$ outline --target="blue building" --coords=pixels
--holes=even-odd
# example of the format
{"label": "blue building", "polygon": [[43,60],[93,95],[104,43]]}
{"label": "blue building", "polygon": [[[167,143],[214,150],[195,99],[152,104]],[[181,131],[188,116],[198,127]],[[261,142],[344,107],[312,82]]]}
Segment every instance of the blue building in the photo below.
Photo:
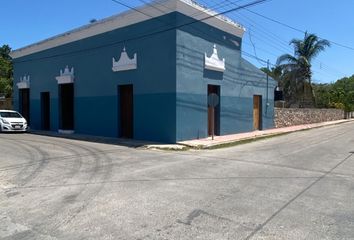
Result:
{"label": "blue building", "polygon": [[[242,58],[241,50],[244,28],[238,24],[223,16],[212,17],[215,13],[203,8],[190,0],[160,0],[141,7],[136,11],[132,10],[82,27],[12,52],[14,63],[14,105],[28,120],[32,129],[44,130],[112,137],[119,137],[173,143],[178,141],[208,137],[214,129],[216,135],[224,135],[245,132],[273,127],[273,109],[275,81],[267,78],[265,74]],[[215,108],[208,106],[208,98],[210,104],[215,103]]]}

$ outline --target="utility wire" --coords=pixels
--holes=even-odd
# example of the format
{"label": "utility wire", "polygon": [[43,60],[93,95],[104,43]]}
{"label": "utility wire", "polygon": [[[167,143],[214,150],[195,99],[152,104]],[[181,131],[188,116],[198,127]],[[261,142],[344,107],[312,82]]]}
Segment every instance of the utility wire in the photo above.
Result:
{"label": "utility wire", "polygon": [[[225,1],[227,0],[224,0],[218,3],[216,2],[214,2],[215,4],[209,7],[208,8],[208,3],[206,1],[200,0],[204,4],[206,4],[203,6],[209,10],[214,11],[218,11],[220,9],[224,9],[226,7],[231,5],[235,6],[237,5],[235,4],[240,2],[245,0],[239,0],[234,2],[236,3],[229,3]],[[204,13],[198,13],[196,16],[202,15]]]}
{"label": "utility wire", "polygon": [[[280,51],[281,52],[285,51],[287,53],[292,54],[289,51],[290,47],[286,42],[285,40],[281,40],[277,35],[269,31],[269,33],[263,30],[261,26],[260,28],[256,27],[261,31],[268,36],[263,36],[268,38],[270,42],[266,41],[265,41],[261,38],[254,36],[253,37],[258,39],[263,42]],[[253,48],[255,56],[244,51],[246,58],[247,57],[248,57],[252,58],[256,60],[263,66],[268,62],[263,59],[259,58],[257,55],[255,44],[252,39],[252,37],[250,34],[250,38],[251,44],[247,44],[247,42],[243,42],[243,44],[245,44],[249,45]],[[347,75],[336,70],[337,74],[331,72],[328,65],[328,69],[324,67],[319,69],[313,67],[313,72],[323,75],[339,77],[339,76],[338,72],[341,75]],[[239,5],[235,2],[230,1],[232,0],[224,0],[224,4],[218,5],[218,9],[223,10],[228,6],[232,5],[233,6],[237,6]],[[242,17],[247,19],[247,21],[252,22],[254,22],[249,24],[251,25],[253,29],[254,24],[252,23],[257,24],[256,22],[249,18],[243,15],[239,12],[233,12],[232,15],[233,17],[237,18],[235,14],[243,16]],[[258,49],[268,53],[275,57],[279,57],[278,56],[263,49],[259,48],[256,48]],[[217,3],[217,1],[211,0],[213,3]],[[281,50],[279,47],[286,49],[287,50]],[[251,32],[251,27],[249,27],[249,32]],[[320,62],[321,65],[325,65],[324,63]],[[274,45],[269,43],[272,42],[274,43]],[[206,2],[202,0],[202,3],[203,1],[206,5]],[[273,63],[272,66],[276,66]],[[211,10],[215,11],[214,9]],[[269,38],[272,37],[273,39]],[[283,45],[284,47],[281,46]]]}
{"label": "utility wire", "polygon": [[[281,53],[285,52],[291,54],[290,46],[280,41],[280,37],[273,34],[269,31],[267,31],[263,30],[263,27],[257,27],[257,29],[262,32],[261,33],[262,37],[257,37],[257,36],[253,34],[252,39],[254,38],[265,43],[267,45],[277,50]],[[246,18],[247,23],[248,22],[252,22],[251,21],[253,22],[249,24],[249,26],[245,25],[249,32],[255,27],[254,24],[258,24],[251,19],[243,15],[239,12],[235,12],[229,15],[233,16],[235,18],[239,18],[238,15],[241,15],[242,18]],[[227,5],[233,4],[231,5],[236,6],[238,5],[236,3],[229,0],[224,1],[229,3]],[[277,57],[280,55],[276,55],[265,50],[261,51],[267,52],[275,57]],[[254,50],[253,41],[247,45],[251,45],[252,43],[252,45]],[[247,44],[247,42],[243,40],[243,44]],[[211,1],[215,3],[216,1],[212,0]],[[269,40],[265,41],[265,39],[266,38]],[[286,42],[285,39],[284,42]]]}
{"label": "utility wire", "polygon": [[[307,32],[305,31],[300,29],[289,25],[289,24],[284,23],[278,20],[268,17],[264,15],[248,9],[245,9],[245,10],[254,14],[258,16],[273,22],[288,28],[301,33],[305,34]],[[345,49],[353,50],[354,52],[354,47],[353,47],[340,43],[327,39],[323,38],[319,36],[320,39],[329,41],[331,43],[340,47],[347,48]]]}
{"label": "utility wire", "polygon": [[[249,30],[250,32],[252,28],[257,28],[261,33],[263,36],[268,38],[268,41],[264,41],[264,39],[256,36],[252,36],[254,37],[275,49],[279,50],[280,52],[285,51],[286,53],[293,54],[287,51],[289,51],[290,47],[286,41],[281,39],[280,37],[273,33],[269,30],[265,31],[266,30],[262,27],[254,26],[259,24],[255,22],[255,21],[239,12],[235,12],[231,15],[236,18],[242,17],[240,18],[245,18],[245,21],[250,22],[250,26],[245,25]],[[326,73],[327,72],[333,76],[339,77],[339,75],[348,75],[344,73],[332,67],[331,67],[316,59],[314,61],[319,63],[321,67],[315,72],[320,73],[319,71]],[[229,3],[228,6],[232,4],[233,6],[237,6],[238,4],[237,3],[230,0],[226,0],[224,1]],[[278,56],[263,49],[258,48],[258,49],[268,53],[275,57],[279,57]],[[251,44],[247,44],[247,42],[243,42],[243,44],[246,44],[254,47],[255,44],[251,41],[252,45]],[[286,49],[287,50],[281,50],[279,47]],[[277,45],[270,44],[270,42],[275,42],[273,43]],[[210,0],[215,3],[217,2],[214,0]],[[224,9],[223,5],[221,8]],[[335,73],[331,72],[336,72],[336,75]]]}
{"label": "utility wire", "polygon": [[[103,45],[95,47],[88,48],[80,50],[73,51],[65,53],[52,55],[50,56],[35,58],[19,61],[15,61],[13,62],[20,63],[32,61],[48,59],[56,57],[69,55],[77,53],[79,53],[111,46],[129,41],[141,39],[151,36],[166,32],[177,29],[183,27],[191,25],[198,22],[202,22],[209,19],[222,15],[239,10],[244,9],[251,6],[257,5],[265,2],[270,0],[257,0],[250,3],[230,9],[229,10],[212,15],[202,18],[198,20],[195,20],[176,26],[154,32],[147,33],[147,34],[135,37],[130,38],[108,44]],[[147,16],[151,17],[153,17],[149,15],[120,1],[116,0],[110,0],[116,3],[126,7],[134,11],[136,11]]]}
{"label": "utility wire", "polygon": [[[177,28],[190,25],[197,22],[201,22],[215,17],[239,10],[248,8],[248,7],[257,5],[265,2],[270,0],[257,0],[250,3],[248,3],[244,5],[238,6],[234,8],[218,13],[209,16],[198,20],[194,20],[188,23],[186,23],[176,27]],[[129,6],[125,4],[120,1],[116,0],[110,0],[112,1],[122,5],[132,10],[136,11],[138,9]]]}
{"label": "utility wire", "polygon": [[[253,47],[254,53],[254,54],[258,59],[257,50],[256,52],[256,47],[252,39],[252,35],[250,30],[249,33],[249,38],[251,43]],[[262,62],[258,61],[261,65],[265,66]]]}
{"label": "utility wire", "polygon": [[[256,49],[253,50],[255,50],[255,55],[253,55],[240,49],[241,52],[246,56],[254,59],[258,61],[260,64],[266,66],[264,65],[269,64],[273,66],[277,66],[274,64],[272,64],[268,61],[270,60],[265,60],[258,57],[256,53]],[[214,36],[210,35],[211,34],[205,32],[200,29],[196,28],[192,26],[193,29],[209,36],[212,38],[216,38]],[[141,2],[147,4],[157,10],[161,12],[164,12],[159,8],[158,8],[155,6],[146,2],[146,0],[138,0]],[[172,10],[166,6],[162,4],[157,2],[159,6],[161,6],[170,10]],[[133,7],[129,7],[133,10],[135,9]],[[236,5],[234,4],[233,4],[234,6]],[[143,13],[143,14],[147,15],[144,13]],[[113,1],[115,0],[111,0]],[[255,46],[253,47],[255,48]]]}

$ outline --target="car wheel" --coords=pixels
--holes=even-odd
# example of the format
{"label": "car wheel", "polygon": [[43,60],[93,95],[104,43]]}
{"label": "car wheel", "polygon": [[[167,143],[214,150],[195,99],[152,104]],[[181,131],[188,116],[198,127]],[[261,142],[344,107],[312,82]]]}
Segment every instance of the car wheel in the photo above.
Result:
{"label": "car wheel", "polygon": [[0,133],[2,133],[2,125],[0,123]]}

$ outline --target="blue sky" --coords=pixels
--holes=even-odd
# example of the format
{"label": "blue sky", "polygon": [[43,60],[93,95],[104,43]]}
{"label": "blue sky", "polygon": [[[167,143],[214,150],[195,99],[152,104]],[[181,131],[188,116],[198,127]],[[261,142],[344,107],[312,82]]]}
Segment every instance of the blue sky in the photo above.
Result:
{"label": "blue sky", "polygon": [[[5,23],[0,26],[0,45],[7,44],[16,49],[86,24],[93,18],[100,19],[122,12],[125,8],[109,0],[65,0],[57,1],[35,0],[30,1],[22,0],[3,0],[2,5],[2,18]],[[328,0],[268,0],[268,2],[249,8],[253,11],[308,32],[314,33],[323,38],[354,48],[354,16],[352,12],[354,8],[354,0],[343,0],[336,2]],[[303,38],[303,34],[269,21],[245,10],[232,12],[228,16],[245,26],[247,30],[244,36],[243,51],[265,60],[269,59],[271,63],[275,63],[278,56],[287,52],[292,54],[292,49],[288,42],[293,38]],[[314,82],[332,82],[344,76],[350,76],[354,74],[354,50],[344,48],[333,45],[323,53],[313,62]],[[218,6],[217,10],[221,12],[235,7],[229,1],[236,2],[241,5],[252,1],[250,0],[198,0],[201,4],[209,6]],[[143,0],[120,0],[128,5],[133,6],[141,5]],[[244,56],[258,67],[262,67],[264,63]]]}

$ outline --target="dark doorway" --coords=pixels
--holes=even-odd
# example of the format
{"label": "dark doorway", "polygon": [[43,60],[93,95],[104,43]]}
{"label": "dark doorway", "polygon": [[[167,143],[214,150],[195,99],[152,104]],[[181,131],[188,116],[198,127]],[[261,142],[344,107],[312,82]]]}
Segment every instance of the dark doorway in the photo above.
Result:
{"label": "dark doorway", "polygon": [[282,101],[284,100],[283,91],[278,87],[276,87],[274,91],[274,101]]}
{"label": "dark doorway", "polygon": [[74,85],[75,84],[72,83],[68,84],[60,84],[59,87],[59,111],[60,109],[59,116],[59,126],[61,130],[73,130],[74,128]]}
{"label": "dark doorway", "polygon": [[20,89],[19,92],[19,110],[21,114],[27,121],[28,125],[30,124],[30,89]]}
{"label": "dark doorway", "polygon": [[258,95],[254,95],[253,98],[253,122],[254,130],[262,130],[262,96]]}
{"label": "dark doorway", "polygon": [[120,132],[119,137],[124,138],[133,138],[133,120],[134,116],[133,109],[133,85],[121,85],[118,90],[119,92],[119,96],[120,118]]}
{"label": "dark doorway", "polygon": [[50,93],[48,92],[42,92],[41,95],[41,126],[42,130],[50,130]]}
{"label": "dark doorway", "polygon": [[[213,109],[212,107],[208,106],[208,135],[211,136],[212,134],[213,128],[214,126],[214,134],[216,135],[220,135],[220,103]],[[213,93],[217,95],[219,95],[218,96],[220,100],[220,86],[216,85],[208,85],[208,96]]]}

